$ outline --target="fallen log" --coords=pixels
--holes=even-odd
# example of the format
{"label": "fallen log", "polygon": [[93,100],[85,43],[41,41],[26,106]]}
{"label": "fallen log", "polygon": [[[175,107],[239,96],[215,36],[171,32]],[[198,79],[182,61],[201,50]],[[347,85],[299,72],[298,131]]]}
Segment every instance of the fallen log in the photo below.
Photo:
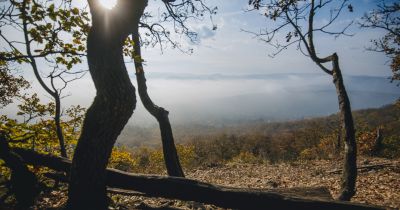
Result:
{"label": "fallen log", "polygon": [[[317,209],[386,209],[381,207],[340,201],[335,201],[319,199],[311,199],[299,196],[292,195],[288,195],[282,192],[270,190],[245,189],[220,186],[189,179],[177,177],[169,177],[153,175],[147,175],[133,174],[113,169],[107,169],[107,186],[110,187],[136,191],[144,193],[148,196],[155,197],[160,197],[212,204],[225,208],[244,209]],[[29,164],[44,166],[55,170],[67,172],[69,171],[71,163],[68,159],[46,155],[39,154],[32,151],[21,149],[14,149],[14,151],[22,157]]]}
{"label": "fallen log", "polygon": [[[274,188],[273,192],[282,194],[287,196],[300,197],[312,199],[334,200],[333,199],[328,189],[324,187],[298,187],[296,188]],[[124,189],[107,187],[107,192],[110,193],[119,194],[129,196],[136,196],[153,197],[146,194],[132,190],[128,190]],[[69,178],[64,175],[57,173],[45,173],[44,176],[53,180],[61,182],[68,183],[68,179]],[[234,188],[232,189],[236,189],[238,188]]]}
{"label": "fallen log", "polygon": [[[131,190],[126,190],[124,189],[107,187],[107,192],[113,194],[117,194],[127,196],[142,196],[146,197],[146,194],[139,192]],[[44,176],[50,179],[60,182],[68,183],[68,178],[65,174],[53,173],[45,173]]]}

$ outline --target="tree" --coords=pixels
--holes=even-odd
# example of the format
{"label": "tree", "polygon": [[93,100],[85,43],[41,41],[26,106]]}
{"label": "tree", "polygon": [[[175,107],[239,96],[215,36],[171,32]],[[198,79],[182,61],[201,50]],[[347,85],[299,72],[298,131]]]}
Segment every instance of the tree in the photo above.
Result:
{"label": "tree", "polygon": [[[169,39],[169,33],[161,23],[171,21],[176,22],[174,29],[178,32],[191,34],[190,30],[183,25],[185,21],[197,15],[201,15],[195,7],[197,5],[204,6],[202,1],[190,1],[185,0],[177,3],[170,1],[162,1],[167,11],[162,13],[160,22],[151,25],[140,21],[147,20],[153,16],[143,12],[147,5],[147,0],[119,0],[113,8],[108,10],[102,7],[97,0],[88,0],[92,21],[92,25],[89,32],[87,42],[87,54],[89,69],[97,91],[94,101],[86,113],[81,135],[78,142],[73,159],[70,178],[68,208],[73,209],[89,208],[94,209],[107,209],[106,189],[105,185],[106,175],[105,169],[114,144],[118,136],[132,114],[136,106],[135,89],[131,83],[125,65],[123,55],[123,46],[129,35],[138,30],[138,26],[149,27],[153,32],[158,31],[165,34],[164,38]],[[154,33],[148,35],[161,42],[161,37]]]}
{"label": "tree", "polygon": [[[43,173],[47,170],[35,170],[31,172],[26,165],[26,161],[24,161],[16,154],[10,151],[15,148],[24,149],[42,154],[57,154],[59,147],[55,126],[55,122],[50,118],[54,113],[54,103],[42,104],[36,93],[29,96],[28,94],[21,96],[22,101],[18,106],[18,115],[24,118],[23,122],[11,119],[4,115],[0,116],[0,162],[5,163],[0,165],[0,184],[2,188],[7,189],[6,193],[1,196],[0,201],[0,205],[5,205],[14,199],[6,199],[12,196],[16,197],[17,207],[21,206],[21,209],[27,209],[34,204],[37,195],[43,190],[43,186],[36,177],[43,177]],[[67,154],[71,154],[72,150],[77,138],[82,120],[84,109],[79,106],[71,106],[66,112],[69,118],[68,121],[61,121],[65,133]]]}
{"label": "tree", "polygon": [[137,80],[138,88],[139,95],[144,106],[156,119],[158,121],[160,129],[163,148],[164,158],[168,174],[171,176],[184,177],[184,173],[181,166],[175,145],[172,130],[168,116],[169,112],[165,110],[165,109],[154,104],[151,99],[147,92],[146,78],[145,77],[144,70],[141,59],[140,47],[139,42],[139,33],[134,31],[133,39],[135,43],[135,48],[136,56],[138,56],[135,61],[136,76]]}
{"label": "tree", "polygon": [[16,97],[20,97],[22,96],[21,91],[29,87],[29,82],[28,82],[22,77],[13,75],[11,71],[8,67],[6,63],[0,63],[0,109],[3,108],[9,104],[13,102],[13,101]]}
{"label": "tree", "polygon": [[[28,148],[41,153],[48,153],[55,154],[59,153],[59,142],[56,134],[55,123],[51,118],[54,114],[54,108],[55,104],[51,102],[43,105],[36,93],[31,95],[25,95],[21,97],[21,104],[18,105],[18,110],[16,114],[24,119],[22,120],[11,119],[4,115],[0,116],[0,132],[6,133],[12,141],[9,142],[10,147]],[[85,109],[81,108],[79,105],[69,107],[66,111],[68,118],[62,119],[61,124],[65,132],[66,146],[67,154],[71,154],[79,134]],[[22,141],[20,139],[22,138],[27,140]]]}
{"label": "tree", "polygon": [[[71,0],[63,0],[57,3],[39,0],[10,0],[1,3],[0,14],[0,26],[2,27],[1,40],[7,47],[0,54],[0,58],[1,62],[6,64],[10,63],[29,64],[37,80],[41,86],[53,99],[55,103],[54,118],[56,132],[59,142],[61,156],[67,157],[65,146],[65,141],[61,124],[61,116],[62,112],[61,101],[63,91],[69,83],[84,76],[81,71],[70,71],[73,65],[81,62],[81,57],[84,56],[85,47],[82,42],[88,29],[87,20],[88,22],[87,12],[79,9],[71,5]],[[38,65],[39,59],[47,64],[52,70],[48,71],[47,77],[50,81],[47,84],[40,72],[42,69]],[[22,33],[20,37],[14,35]],[[71,41],[66,40],[71,37]]]}
{"label": "tree", "polygon": [[377,5],[377,9],[365,14],[360,25],[362,28],[381,29],[387,33],[381,38],[376,40],[372,40],[373,46],[370,50],[383,53],[392,60],[390,65],[393,75],[391,78],[392,81],[396,80],[400,80],[400,4],[395,2],[388,3],[384,0],[380,0],[379,4]]}
{"label": "tree", "polygon": [[[73,209],[106,209],[108,205],[106,196],[105,179],[106,178],[105,169],[115,141],[132,114],[136,106],[135,89],[131,83],[126,69],[122,53],[124,43],[128,36],[135,27],[138,27],[139,21],[148,2],[143,0],[138,1],[120,0],[114,8],[109,10],[102,7],[99,1],[93,0],[88,1],[92,18],[92,25],[89,32],[87,42],[87,55],[90,73],[94,82],[97,92],[93,103],[87,111],[84,121],[81,135],[78,142],[74,155],[71,170],[69,190],[68,208]],[[106,19],[109,24],[104,24]]]}
{"label": "tree", "polygon": [[[197,34],[189,29],[185,24],[189,19],[202,17],[206,13],[211,15],[216,13],[217,8],[210,8],[201,1],[184,1],[180,4],[172,4],[176,1],[163,1],[167,11],[163,13],[162,20],[158,20],[157,22],[153,22],[150,20],[152,15],[148,13],[144,14],[139,24],[140,28],[145,30],[145,36],[140,36],[138,28],[132,33],[132,39],[128,39],[126,47],[127,47],[124,51],[126,55],[130,56],[134,61],[139,95],[142,102],[147,111],[158,121],[160,129],[162,144],[164,159],[168,175],[173,176],[184,177],[184,173],[181,166],[175,145],[171,126],[168,115],[170,113],[162,107],[157,106],[150,97],[147,91],[146,79],[143,64],[143,60],[141,52],[141,45],[152,45],[159,44],[162,50],[164,41],[165,42],[172,44],[173,48],[177,48],[183,51],[179,43],[170,38],[171,32],[160,23],[167,21],[173,21],[175,26],[175,32],[182,34],[190,39],[190,41],[195,42]],[[189,8],[192,15],[189,15]],[[189,52],[193,51],[190,48]]]}
{"label": "tree", "polygon": [[143,104],[146,109],[151,115],[155,117],[159,124],[161,135],[162,144],[164,159],[168,174],[171,176],[184,177],[184,173],[181,166],[175,145],[174,140],[173,134],[168,115],[170,113],[162,107],[160,107],[154,104],[147,92],[147,88],[145,75],[143,66],[142,61],[139,37],[139,32],[134,30],[132,37],[133,42],[134,40],[134,60],[136,72],[136,77],[138,86],[138,90],[140,98]]}
{"label": "tree", "polygon": [[[286,1],[276,0],[250,0],[249,3],[255,10],[265,9],[264,15],[271,20],[279,24],[278,26],[272,29],[256,35],[266,42],[275,46],[278,51],[275,55],[292,45],[296,45],[301,52],[307,56],[324,72],[332,76],[334,85],[335,85],[338,98],[341,119],[344,131],[344,168],[341,181],[341,189],[339,197],[340,200],[350,200],[356,191],[355,187],[357,174],[356,163],[356,143],[354,125],[349,98],[344,85],[342,74],[339,63],[339,57],[336,52],[326,57],[319,57],[314,40],[314,35],[318,32],[339,36],[345,34],[345,31],[349,25],[345,26],[343,30],[338,32],[329,31],[329,27],[336,21],[341,13],[347,7],[351,12],[354,8],[345,0],[338,1],[328,0],[317,1],[313,0],[309,1],[295,0]],[[327,23],[319,27],[315,27],[314,20],[316,15],[330,5],[338,6],[332,10]],[[277,32],[284,31],[285,26],[290,28],[285,38],[285,44],[272,42],[277,39],[275,36]],[[332,68],[330,69],[323,64],[331,62]]]}

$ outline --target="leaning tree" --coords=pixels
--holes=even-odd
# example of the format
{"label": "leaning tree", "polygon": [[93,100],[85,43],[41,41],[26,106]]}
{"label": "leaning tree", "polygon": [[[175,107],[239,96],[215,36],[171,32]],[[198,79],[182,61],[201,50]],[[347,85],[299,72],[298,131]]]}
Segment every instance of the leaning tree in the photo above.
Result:
{"label": "leaning tree", "polygon": [[[260,39],[276,47],[278,51],[272,55],[277,55],[278,53],[292,45],[296,45],[299,50],[313,61],[322,71],[331,76],[336,89],[339,105],[341,119],[344,130],[344,168],[341,181],[341,189],[339,197],[340,200],[350,200],[356,191],[356,179],[357,175],[356,156],[357,151],[356,146],[355,131],[349,98],[345,87],[337,53],[333,53],[326,57],[320,57],[317,51],[315,39],[315,35],[319,33],[327,34],[336,36],[345,35],[345,31],[350,24],[343,27],[343,30],[337,31],[331,31],[330,28],[338,19],[343,10],[348,9],[352,11],[352,5],[346,0],[335,1],[333,0],[321,0],[317,1],[313,0],[289,0],[285,1],[277,0],[250,0],[249,3],[254,10],[262,10],[265,17],[269,20],[273,21],[277,26],[266,29],[260,33],[255,33]],[[329,19],[324,24],[317,27],[315,23],[316,14],[321,13],[331,6],[330,13],[326,17]],[[278,32],[287,32],[283,42],[281,39],[277,38]],[[331,68],[325,66],[326,63],[331,63]]]}
{"label": "leaning tree", "polygon": [[[194,38],[196,34],[184,25],[193,18],[200,18],[209,11],[203,1],[193,0],[170,1],[164,0],[160,2],[166,10],[155,16],[144,11],[148,4],[148,0],[119,0],[112,9],[103,8],[98,0],[88,0],[92,21],[87,40],[87,58],[91,75],[97,91],[93,102],[87,111],[78,143],[74,155],[71,169],[69,191],[68,208],[73,209],[89,208],[94,209],[107,209],[106,184],[106,166],[116,139],[134,111],[136,104],[135,88],[131,83],[124,61],[124,56],[127,52],[124,47],[127,41],[134,45],[136,49],[132,54],[136,61],[136,69],[143,69],[138,40],[139,36],[138,31],[139,26],[147,31],[141,38],[143,44],[162,43],[166,41],[172,43],[174,47],[179,47],[171,37],[168,26],[173,26],[172,31]],[[132,34],[136,44],[126,38]],[[147,97],[145,88],[138,93]],[[145,80],[140,80],[139,85],[145,85]],[[159,17],[158,21],[153,22],[155,17]],[[161,108],[162,115],[167,114]]]}
{"label": "leaning tree", "polygon": [[[167,27],[163,26],[165,22],[174,22],[175,28],[175,32],[185,36],[192,42],[197,42],[197,34],[191,30],[186,25],[190,19],[201,19],[205,14],[212,15],[216,13],[217,8],[210,8],[201,1],[187,1],[172,3],[173,1],[162,1],[167,11],[162,14],[162,19],[155,20],[151,18],[154,16],[149,12],[144,13],[138,27],[133,31],[131,40],[128,37],[125,53],[134,60],[139,97],[147,111],[158,121],[160,130],[164,159],[168,175],[173,176],[184,177],[184,173],[181,166],[175,145],[171,126],[168,115],[170,113],[162,107],[155,105],[147,91],[146,80],[143,63],[144,60],[141,53],[141,46],[145,46],[159,44],[162,50],[164,43],[172,45],[173,48],[177,48],[184,52],[192,49],[186,49],[182,47],[180,43],[171,38],[171,32]],[[139,32],[139,28],[143,29],[145,36],[140,36]]]}

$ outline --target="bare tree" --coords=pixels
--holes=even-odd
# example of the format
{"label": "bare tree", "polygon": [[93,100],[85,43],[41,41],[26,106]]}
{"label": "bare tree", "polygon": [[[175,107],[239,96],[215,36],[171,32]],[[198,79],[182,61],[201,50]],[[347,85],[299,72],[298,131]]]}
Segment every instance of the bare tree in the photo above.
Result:
{"label": "bare tree", "polygon": [[383,53],[392,60],[390,65],[393,75],[391,78],[393,82],[395,80],[400,80],[400,4],[396,2],[388,2],[384,0],[380,0],[377,8],[368,13],[365,14],[360,25],[363,28],[379,29],[388,32],[381,38],[376,40],[372,40],[373,46],[368,49],[370,50]]}
{"label": "bare tree", "polygon": [[[356,163],[356,143],[354,125],[349,98],[344,85],[342,74],[339,63],[339,57],[336,52],[326,57],[320,57],[317,52],[314,39],[314,35],[319,32],[336,36],[345,35],[345,31],[349,27],[351,23],[347,25],[340,31],[330,31],[329,27],[336,21],[343,10],[347,8],[351,11],[353,10],[352,5],[346,0],[337,1],[329,0],[321,0],[317,1],[313,0],[308,1],[292,0],[288,1],[274,0],[250,0],[249,2],[255,10],[265,9],[265,16],[279,25],[274,28],[265,30],[259,33],[253,33],[259,38],[277,48],[277,52],[272,55],[276,55],[282,51],[292,45],[296,45],[299,50],[305,55],[309,57],[322,71],[332,76],[334,85],[335,85],[339,103],[340,115],[344,130],[344,161],[341,188],[339,200],[350,200],[356,191],[355,187],[357,174]],[[329,19],[326,24],[316,27],[314,21],[317,14],[331,5],[336,6],[330,10]],[[278,32],[282,32],[286,28],[290,28],[285,37],[286,41],[282,44],[276,36]],[[332,63],[332,68],[325,67],[324,63]]]}
{"label": "bare tree", "polygon": [[136,57],[134,61],[135,62],[136,76],[138,87],[138,92],[141,100],[143,104],[146,109],[151,115],[155,117],[159,124],[161,135],[162,144],[164,159],[167,170],[168,175],[180,177],[184,177],[184,173],[181,166],[175,145],[174,140],[173,134],[168,115],[170,113],[162,107],[155,105],[148,94],[147,89],[146,80],[143,66],[142,62],[139,38],[139,31],[134,31],[132,38],[135,44],[134,50]]}

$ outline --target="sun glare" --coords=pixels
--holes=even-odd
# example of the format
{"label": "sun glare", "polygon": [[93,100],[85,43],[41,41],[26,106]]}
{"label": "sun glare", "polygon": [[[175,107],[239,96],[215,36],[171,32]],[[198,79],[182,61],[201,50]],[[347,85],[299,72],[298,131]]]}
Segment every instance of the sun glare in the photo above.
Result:
{"label": "sun glare", "polygon": [[99,0],[102,6],[108,9],[111,9],[116,5],[117,1],[117,0]]}

